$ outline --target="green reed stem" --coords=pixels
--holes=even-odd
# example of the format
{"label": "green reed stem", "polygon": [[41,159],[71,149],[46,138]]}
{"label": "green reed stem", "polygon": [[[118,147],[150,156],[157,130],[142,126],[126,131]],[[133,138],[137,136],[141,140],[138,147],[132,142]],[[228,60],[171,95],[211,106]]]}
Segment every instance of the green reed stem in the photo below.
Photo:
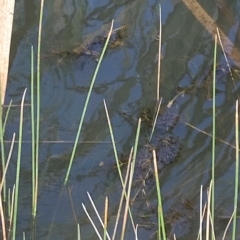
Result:
{"label": "green reed stem", "polygon": [[34,99],[34,53],[33,46],[31,46],[31,121],[32,139],[32,215],[35,216],[35,211],[34,207],[36,199],[35,193],[36,181],[36,175],[35,154],[35,118]]}
{"label": "green reed stem", "polygon": [[15,195],[14,200],[14,204],[13,219],[12,238],[12,240],[15,240],[16,236],[16,226],[18,207],[18,197],[19,189],[20,171],[21,154],[22,146],[22,140],[23,122],[23,114],[24,102],[26,93],[26,89],[25,88],[23,95],[21,103],[20,115],[19,130],[18,151],[17,160],[16,179]]}
{"label": "green reed stem", "polygon": [[118,171],[119,176],[121,181],[122,187],[124,184],[123,178],[122,176],[121,169],[118,156],[117,152],[116,143],[115,145],[115,140],[112,127],[111,122],[108,111],[107,106],[105,100],[103,100],[104,104],[105,111],[106,115],[109,128],[111,139],[112,144],[113,148],[113,150],[115,158]]}
{"label": "green reed stem", "polygon": [[[105,100],[104,99],[104,104],[107,120],[110,132],[111,139],[113,147],[115,158],[119,175],[119,179],[120,178],[123,190],[122,190],[124,195],[126,199],[126,204],[128,201],[128,194],[126,193],[127,179],[126,177],[125,183],[122,176],[122,175],[118,157],[117,152],[114,136],[110,119],[108,112],[108,111]],[[136,135],[135,142],[133,158],[131,157],[129,158],[129,163],[132,159],[131,165],[133,168],[134,171],[137,149],[138,145],[140,132],[141,124],[141,119],[139,119]],[[129,214],[131,222],[133,226],[133,228],[135,228],[132,215],[130,209],[129,210]],[[116,222],[113,234],[112,239],[115,239],[116,232],[117,226],[117,222]],[[132,181],[130,176],[129,182],[129,186],[131,182]],[[130,157],[132,154],[132,150],[130,155]],[[120,207],[121,205],[121,200],[120,202]],[[119,212],[118,210],[118,214],[119,216]]]}
{"label": "green reed stem", "polygon": [[64,182],[64,186],[67,183],[72,165],[76,150],[78,142],[78,141],[82,127],[83,122],[85,117],[86,112],[89,101],[92,91],[96,78],[100,66],[104,55],[107,48],[108,43],[110,38],[113,27],[113,25],[114,21],[112,21],[111,27],[106,41],[98,62],[97,66],[94,72],[93,78],[92,78],[88,93],[87,94],[87,95],[84,106],[80,121],[76,137],[69,164]]}
{"label": "green reed stem", "polygon": [[212,185],[211,204],[212,222],[213,228],[214,226],[214,221],[215,195],[215,149],[216,131],[216,123],[215,125],[216,119],[216,67],[217,49],[217,35],[215,35],[214,55],[213,74],[213,90],[212,109],[212,116],[213,120],[212,131]]}
{"label": "green reed stem", "polygon": [[157,86],[157,103],[160,99],[160,80],[161,64],[161,49],[162,33],[162,28],[161,13],[161,6],[159,3],[159,42],[158,57],[158,71]]}
{"label": "green reed stem", "polygon": [[235,177],[235,186],[234,203],[234,209],[233,222],[232,239],[233,240],[237,239],[236,238],[237,220],[237,215],[238,199],[238,195],[239,177],[239,126],[239,113],[238,115],[239,103],[237,99],[236,103],[236,107],[235,122],[235,131],[236,149],[236,160]]}
{"label": "green reed stem", "polygon": [[33,211],[33,215],[34,219],[36,216],[37,208],[37,204],[38,184],[38,172],[39,152],[39,144],[40,124],[40,66],[41,60],[40,62],[41,44],[42,22],[43,15],[44,1],[45,0],[41,0],[40,14],[39,19],[39,23],[38,40],[37,59],[37,85],[36,110],[36,146],[35,144],[36,149],[35,154],[36,154],[35,161],[35,177],[34,184],[35,182],[34,188],[35,186],[34,193],[34,198]]}

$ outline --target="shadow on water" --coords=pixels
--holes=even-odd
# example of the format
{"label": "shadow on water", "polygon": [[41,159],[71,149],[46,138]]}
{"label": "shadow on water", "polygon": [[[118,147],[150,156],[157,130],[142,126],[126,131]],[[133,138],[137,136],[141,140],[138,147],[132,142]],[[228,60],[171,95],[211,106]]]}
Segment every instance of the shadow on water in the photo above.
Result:
{"label": "shadow on water", "polygon": [[[36,239],[75,239],[77,230],[76,224],[80,223],[82,236],[86,239],[97,239],[82,208],[83,202],[91,209],[86,192],[90,192],[100,212],[103,213],[105,195],[109,197],[110,205],[109,229],[113,226],[121,193],[121,187],[117,172],[102,100],[106,99],[113,127],[119,155],[128,155],[133,144],[137,125],[136,120],[146,108],[153,112],[156,100],[156,89],[158,49],[158,1],[88,1],[45,1],[43,27],[41,81],[41,141],[53,141],[54,143],[40,143],[40,184]],[[154,136],[150,146],[148,141],[150,130],[147,122],[143,123],[133,190],[132,209],[135,222],[139,224],[139,239],[155,239],[157,216],[156,212],[157,200],[154,179],[151,175],[149,146],[158,150],[160,177],[168,235],[176,234],[178,239],[196,239],[198,228],[199,193],[201,183],[204,187],[205,195],[211,176],[211,138],[191,127],[191,125],[210,134],[212,127],[211,74],[213,54],[213,40],[182,2],[176,1],[162,1],[163,26],[161,78],[161,93],[163,104]],[[39,8],[37,0],[30,9],[22,7],[29,1],[22,1],[16,5],[12,49],[13,60],[10,71],[6,103],[13,99],[15,104],[19,104],[25,87],[30,88],[30,45],[36,49],[38,22],[38,18],[31,18],[32,12]],[[97,64],[96,59],[92,54],[53,54],[57,51],[71,53],[76,47],[83,46],[95,52],[100,52],[103,43],[93,44],[108,31],[111,19],[115,19],[116,29],[126,23],[127,34],[123,41],[123,45],[108,49],[98,74],[89,105],[70,177],[69,187],[60,194],[82,110],[92,75]],[[221,237],[228,220],[220,217],[230,215],[233,210],[234,161],[235,149],[227,144],[217,141],[216,148],[217,155],[216,180],[216,234]],[[219,47],[217,82],[217,137],[234,145],[234,105],[237,98],[237,92],[227,71],[225,63]],[[30,234],[31,230],[30,218],[31,186],[31,147],[29,143],[23,144],[18,232],[20,236],[23,231]],[[238,2],[233,0],[227,7],[204,0],[202,5],[223,29],[226,34],[239,47],[239,38],[230,31],[239,19]],[[15,107],[11,112],[6,131],[6,139],[10,139],[13,132],[18,132],[19,108]],[[31,140],[30,107],[25,106],[24,141]],[[7,178],[11,187],[15,177],[15,160],[13,160]],[[166,104],[179,94],[170,109]],[[236,70],[234,76],[236,87],[240,88]],[[129,229],[127,239],[133,239],[133,233]],[[25,101],[30,104],[30,90]],[[229,20],[225,20],[224,14],[228,14]],[[61,144],[56,141],[66,141]]]}

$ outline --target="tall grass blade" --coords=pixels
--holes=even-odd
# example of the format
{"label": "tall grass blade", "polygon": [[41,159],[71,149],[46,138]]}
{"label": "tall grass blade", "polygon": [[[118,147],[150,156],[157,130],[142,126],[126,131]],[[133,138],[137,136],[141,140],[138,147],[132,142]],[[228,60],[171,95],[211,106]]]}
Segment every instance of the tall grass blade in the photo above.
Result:
{"label": "tall grass blade", "polygon": [[137,223],[135,230],[134,229],[135,236],[135,240],[138,240],[138,225]]}
{"label": "tall grass blade", "polygon": [[19,190],[20,172],[21,155],[22,145],[22,140],[23,122],[23,113],[24,103],[26,92],[26,88],[25,91],[24,91],[21,103],[20,115],[19,130],[19,136],[18,151],[17,160],[16,179],[16,184],[14,201],[13,220],[12,239],[13,240],[15,240],[16,236],[16,227],[18,208],[18,200],[19,194],[18,196]]}
{"label": "tall grass blade", "polygon": [[230,225],[233,219],[235,212],[236,209],[235,208],[229,220],[223,235],[222,240],[226,239],[225,238]]}
{"label": "tall grass blade", "polygon": [[[123,199],[124,201],[124,196],[126,196],[126,189],[129,177],[131,162],[133,152],[133,148],[132,146],[128,161],[126,173],[124,181],[124,185],[123,187],[121,196],[119,205],[116,219],[113,233],[112,238],[112,240],[115,240],[116,233],[119,221],[120,215],[122,209]],[[132,220],[132,216],[130,215],[131,220]]]}
{"label": "tall grass blade", "polygon": [[[131,193],[132,185],[134,170],[135,163],[134,160],[135,162],[134,158],[130,165],[130,173],[128,185],[128,189],[126,197],[126,201],[124,213],[122,228],[121,235],[120,239],[123,240],[124,238],[126,226],[127,220],[127,214],[128,210],[130,212],[129,204]],[[135,233],[135,227],[133,222],[132,222],[134,231]],[[126,183],[127,185],[127,182]]]}
{"label": "tall grass blade", "polygon": [[211,205],[211,210],[213,225],[214,227],[214,211],[215,205],[214,207],[215,199],[215,154],[216,128],[216,123],[215,125],[216,119],[216,67],[217,49],[217,35],[215,35],[214,55],[213,74],[213,90],[212,109],[212,117],[213,121],[212,130],[212,186]]}
{"label": "tall grass blade", "polygon": [[[3,108],[1,104],[0,109],[0,136],[1,152],[1,165],[3,170],[5,167],[6,162],[5,157],[4,141],[3,136],[4,136],[3,121]],[[6,187],[4,183],[4,189],[2,199],[3,197],[3,202],[6,202]]]}
{"label": "tall grass blade", "polygon": [[139,118],[138,123],[136,135],[134,147],[133,156],[133,169],[135,169],[136,158],[138,146],[140,133],[141,125],[141,118]]}
{"label": "tall grass blade", "polygon": [[235,186],[234,203],[234,209],[233,222],[232,239],[233,240],[235,240],[236,239],[237,219],[238,198],[238,194],[239,178],[239,126],[239,116],[238,112],[239,106],[239,102],[237,99],[236,104],[235,122],[235,128],[236,154],[236,160],[235,177]]}
{"label": "tall grass blade", "polygon": [[[105,100],[104,99],[104,104],[107,120],[110,131],[111,138],[116,162],[118,171],[122,186],[125,197],[127,200],[127,195],[125,191],[126,185],[127,183],[125,179],[125,183],[124,183],[121,171],[121,167],[120,166],[118,157],[116,147],[115,141],[112,128],[111,123],[108,112]],[[138,141],[140,132],[141,120],[139,120],[140,122],[138,125],[136,136],[135,145],[135,149],[137,149]],[[132,215],[130,209],[129,210],[129,214],[130,218],[133,228],[135,228],[135,226]],[[117,228],[116,224],[115,227],[113,235],[113,239],[115,238],[116,230],[116,226]],[[131,162],[132,156],[130,153],[129,162]],[[136,159],[136,151],[135,153],[135,158],[134,163]],[[132,153],[132,151],[130,152]]]}
{"label": "tall grass blade", "polygon": [[[206,211],[207,207],[207,203],[205,203],[203,209],[202,207],[202,212],[200,216],[200,219],[203,221],[200,221],[200,226],[198,235],[197,240],[200,240],[198,239],[202,238],[203,232],[203,224],[204,218]],[[201,186],[202,188],[202,185]]]}
{"label": "tall grass blade", "polygon": [[6,165],[4,169],[3,168],[3,172],[0,186],[0,194],[2,193],[2,189],[4,184],[5,178],[6,180],[6,175],[9,163],[11,158],[14,145],[15,138],[15,134],[14,132],[10,147],[7,162],[6,160]]}
{"label": "tall grass blade", "polygon": [[[6,165],[3,171],[0,187],[0,211],[2,226],[3,239],[5,240],[6,238],[6,228],[5,224],[6,222],[5,218],[6,214],[6,212],[4,216],[3,202],[4,203],[2,199],[2,189],[5,184],[6,176],[7,171],[8,167],[11,157],[14,144],[15,138],[15,134],[14,132],[13,136],[9,152],[7,162],[6,160]],[[10,202],[10,198],[8,198],[8,206]]]}
{"label": "tall grass blade", "polygon": [[80,228],[80,224],[78,222],[77,227],[77,239],[80,240],[81,240]]}
{"label": "tall grass blade", "polygon": [[[101,223],[101,225],[103,228],[104,230],[104,224],[101,218],[95,205],[92,199],[90,194],[89,193],[88,191],[87,193],[88,197],[91,203],[96,214],[98,218],[100,223]],[[108,240],[111,240],[109,234],[107,233],[106,232]]]}
{"label": "tall grass blade", "polygon": [[124,184],[124,183],[121,171],[121,169],[118,156],[117,152],[116,143],[115,145],[115,140],[112,127],[108,111],[107,106],[104,98],[103,103],[104,101],[104,106],[106,115],[109,128],[112,144],[115,158],[118,171],[118,172],[121,182],[123,188]]}
{"label": "tall grass blade", "polygon": [[39,21],[38,40],[37,59],[37,80],[36,109],[36,142],[35,146],[36,148],[35,155],[36,153],[35,162],[35,169],[32,170],[35,171],[35,178],[34,183],[35,183],[34,187],[35,187],[33,194],[34,195],[33,212],[32,210],[33,217],[35,220],[37,209],[37,203],[38,185],[36,179],[38,179],[38,172],[39,152],[39,146],[40,122],[40,75],[40,62],[41,44],[42,24],[43,12],[44,4],[44,0],[41,0],[40,12]]}
{"label": "tall grass blade", "polygon": [[34,100],[34,53],[33,46],[31,46],[31,122],[32,138],[32,142],[31,140],[32,146],[32,215],[35,216],[35,211],[34,207],[36,200],[35,192],[36,186],[36,165],[35,156],[36,158],[35,151],[35,146],[36,148],[35,142],[36,138],[35,133],[35,119]]}
{"label": "tall grass blade", "polygon": [[3,205],[2,194],[0,194],[0,208],[1,224],[2,228],[1,229],[2,233],[2,237],[4,237],[1,239],[5,240],[7,239],[6,228],[5,222],[6,223],[4,212]]}
{"label": "tall grass blade", "polygon": [[104,216],[104,238],[102,239],[106,240],[107,234],[107,229],[108,215],[108,198],[106,197],[105,201]]}
{"label": "tall grass blade", "polygon": [[[0,142],[1,140],[1,147],[2,151],[1,155],[2,159],[2,163],[6,164],[5,163],[5,155],[4,142],[3,144],[4,140],[4,137],[5,129],[8,117],[12,104],[12,99],[9,104],[6,112],[4,121],[3,126],[2,128],[0,125],[1,131],[0,129],[1,133],[0,133],[2,137],[1,136]],[[4,189],[3,192],[3,201],[6,202],[6,183],[4,183],[3,188]],[[2,111],[0,117],[1,118],[1,122],[0,124],[2,124]],[[2,165],[3,170],[4,169],[4,165]],[[3,110],[0,110],[1,111]]]}
{"label": "tall grass blade", "polygon": [[199,234],[199,239],[202,240],[202,231],[203,217],[203,207],[202,209],[203,201],[203,187],[201,184],[200,193],[200,212],[199,216],[200,214],[200,218],[199,221],[200,219]]}
{"label": "tall grass blade", "polygon": [[[122,185],[123,189],[123,193],[124,193],[126,198],[126,202],[128,202],[128,194],[126,194],[125,190],[127,182],[124,183],[123,179],[119,162],[116,148],[115,141],[112,128],[111,123],[108,112],[105,100],[104,101],[104,105],[107,119],[110,131],[111,138],[113,146],[115,157],[119,175]],[[133,156],[132,166],[133,170],[135,167],[136,157],[138,145],[139,138],[141,125],[141,119],[139,119],[138,124],[135,141]],[[128,207],[129,211],[129,215],[133,226],[133,229],[135,229],[135,226],[130,209]],[[115,238],[117,224],[116,224],[114,229],[113,238],[114,240]],[[129,183],[130,185],[132,180],[130,176],[130,178]],[[129,158],[129,163],[131,160],[131,158]],[[131,154],[130,155],[131,157]]]}
{"label": "tall grass blade", "polygon": [[158,171],[157,162],[156,153],[154,149],[153,151],[153,156],[154,172],[156,183],[157,192],[158,202],[158,239],[161,240],[161,235],[162,235],[164,240],[166,240],[166,234],[164,218],[162,203],[161,194],[160,184],[159,180]]}
{"label": "tall grass blade", "polygon": [[9,201],[11,201],[10,211],[9,218],[9,233],[11,232],[13,221],[13,215],[14,205],[15,191],[15,185],[14,183],[12,191],[12,195],[10,199],[9,197]]}
{"label": "tall grass blade", "polygon": [[210,220],[211,226],[210,224],[211,228],[212,238],[214,240],[216,240],[214,228],[212,216],[211,211],[210,212],[210,216],[209,214]]}
{"label": "tall grass blade", "polygon": [[100,66],[104,55],[110,38],[112,32],[113,26],[114,21],[112,21],[110,30],[108,34],[108,36],[101,54],[96,68],[92,79],[91,82],[87,96],[85,102],[79,125],[75,141],[71,156],[65,179],[64,184],[65,186],[68,180],[71,168],[75,154],[77,146],[78,141],[82,127],[83,122],[87,108],[88,104],[91,94],[96,78]]}
{"label": "tall grass blade", "polygon": [[[131,189],[133,178],[134,171],[135,167],[137,151],[139,143],[139,139],[141,126],[141,118],[139,118],[138,123],[136,135],[135,140],[134,148],[133,152],[133,156],[131,164],[130,172],[129,183],[128,183],[129,185],[128,192],[126,196],[126,206],[125,210],[129,210],[129,214],[133,228],[134,229],[136,228],[134,223],[130,209],[128,206],[129,205],[129,201],[131,193]],[[124,231],[122,231],[122,236],[124,236]]]}
{"label": "tall grass blade", "polygon": [[211,194],[212,190],[212,181],[211,179],[210,183],[207,196],[208,196],[207,201],[207,208],[206,223],[206,240],[209,240],[210,238],[210,223],[211,225],[210,221],[211,222],[210,218],[211,210],[211,198],[212,192]]}
{"label": "tall grass blade", "polygon": [[8,189],[7,193],[8,191],[7,204],[7,217],[10,221],[11,206],[11,190],[9,187]]}
{"label": "tall grass blade", "polygon": [[86,208],[84,204],[82,202],[82,206],[85,212],[93,227],[95,231],[98,236],[99,239],[102,240],[102,238],[98,230],[93,221]]}

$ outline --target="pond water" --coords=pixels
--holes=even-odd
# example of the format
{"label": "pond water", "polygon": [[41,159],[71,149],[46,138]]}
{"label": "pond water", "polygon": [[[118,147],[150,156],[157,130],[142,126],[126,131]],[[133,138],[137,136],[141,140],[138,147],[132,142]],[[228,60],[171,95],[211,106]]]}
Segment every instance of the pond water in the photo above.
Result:
{"label": "pond water", "polygon": [[[156,99],[159,21],[159,2],[162,8],[162,30],[161,85],[160,94],[163,100],[157,127],[153,139],[153,143],[160,146],[159,155],[172,155],[171,159],[161,164],[160,178],[167,232],[170,239],[175,232],[177,239],[197,239],[199,223],[199,199],[200,185],[204,187],[204,201],[211,177],[211,150],[212,138],[200,131],[212,133],[212,112],[211,87],[208,80],[212,76],[213,53],[214,43],[212,37],[189,10],[182,1],[157,1],[153,0],[129,1],[100,1],[96,0],[82,1],[73,0],[67,1],[45,1],[43,20],[41,67],[41,96],[39,190],[36,239],[76,239],[78,222],[80,226],[83,239],[96,239],[96,235],[82,208],[82,202],[86,205],[92,216],[95,216],[87,196],[87,190],[91,195],[99,211],[103,213],[105,196],[109,198],[109,222],[110,234],[114,224],[121,192],[121,186],[118,175],[103,103],[104,98],[108,107],[119,156],[128,155],[134,143],[137,125],[137,119],[146,108],[153,112],[156,104]],[[33,44],[36,53],[38,32],[39,1],[22,0],[16,1],[10,62],[10,71],[5,104],[12,99],[15,105],[20,103],[24,89],[28,88],[25,108],[20,191],[18,223],[17,227],[19,237],[24,230],[29,238],[32,232],[31,219],[31,143],[30,97],[30,49]],[[216,140],[216,205],[215,218],[216,234],[218,238],[222,235],[233,210],[235,159],[234,138],[234,119],[235,103],[240,85],[237,67],[230,61],[235,82],[235,86],[227,70],[221,49],[218,47],[218,64],[216,98],[216,135],[221,141]],[[150,158],[147,147],[150,130],[148,124],[143,122],[141,132],[132,195],[136,197],[131,207],[135,222],[139,224],[139,239],[156,239],[157,221],[156,207],[157,199],[154,179],[146,176],[145,162]],[[68,187],[63,189],[62,187],[87,93],[97,62],[95,57],[87,54],[68,54],[81,45],[91,48],[92,51],[101,52],[103,45],[97,39],[107,33],[113,18],[115,29],[126,23],[127,33],[122,40],[124,45],[108,48],[97,77],[87,111],[70,175]],[[238,26],[240,14],[238,0],[212,2],[204,0],[198,2],[238,48],[240,44]],[[19,107],[15,106],[10,114],[4,139],[9,140],[14,132],[18,133],[19,117]],[[15,177],[16,155],[15,151],[7,177],[9,188],[13,184]],[[133,232],[129,223],[126,239],[133,239]],[[172,106],[167,109],[167,104],[179,94]],[[176,144],[174,150],[170,149],[171,144]]]}

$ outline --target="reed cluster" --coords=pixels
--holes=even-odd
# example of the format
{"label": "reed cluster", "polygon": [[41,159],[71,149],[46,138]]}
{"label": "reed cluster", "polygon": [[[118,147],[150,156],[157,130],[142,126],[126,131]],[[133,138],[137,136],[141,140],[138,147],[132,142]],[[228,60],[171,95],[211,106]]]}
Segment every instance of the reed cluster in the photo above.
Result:
{"label": "reed cluster", "polygon": [[[126,227],[129,221],[136,239],[138,239],[138,224],[135,223],[130,203],[132,186],[141,128],[141,117],[138,121],[136,131],[135,144],[131,149],[125,173],[122,172],[118,155],[116,143],[114,136],[114,130],[111,123],[111,118],[109,114],[106,101],[103,100],[110,135],[119,177],[122,188],[122,192],[117,213],[114,229],[108,230],[108,210],[109,206],[107,196],[105,202],[105,210],[103,214],[99,213],[90,194],[86,193],[103,229],[99,229],[95,224],[92,217],[83,203],[82,206],[97,235],[98,239],[110,240],[119,239],[126,239]],[[8,118],[9,111],[11,110],[11,102],[3,118],[2,108],[0,108],[0,135],[2,167],[2,177],[0,187],[0,208],[2,231],[2,239],[16,239],[17,235],[16,230],[17,222],[22,220],[17,218],[18,212],[19,188],[22,154],[22,141],[24,110],[24,102],[27,89],[25,89],[21,103],[19,120],[18,149],[15,184],[12,189],[6,190],[6,175],[12,154],[12,150],[15,143],[15,133],[12,137],[12,141],[8,154],[4,150],[4,134]],[[34,73],[35,69],[34,62],[34,50],[31,46],[31,109],[32,131],[32,220],[35,221],[37,213],[38,200],[38,183],[39,133],[41,92],[40,94],[40,63],[41,41],[42,21],[44,0],[42,0],[39,21],[39,31],[37,55],[37,80],[34,79]],[[203,193],[203,187],[199,186],[200,190],[199,223],[199,230],[196,234],[196,239],[215,239],[214,226],[215,180],[215,153],[216,106],[216,95],[215,91],[216,75],[217,41],[221,41],[220,36],[216,34],[215,38],[213,76],[213,82],[212,117],[213,121],[212,130],[212,179],[209,185],[207,202],[204,203],[202,199]],[[71,156],[63,185],[63,189],[68,181],[74,159],[77,146],[89,101],[96,78],[110,38],[113,27],[113,21],[111,27],[89,87],[74,143]],[[238,196],[239,168],[239,140],[238,136],[239,132],[238,127],[238,99],[236,102],[235,126],[236,146],[236,160],[234,210],[225,231],[224,235],[222,239],[225,239],[226,234],[231,224],[232,227],[232,240],[236,239],[237,222],[236,220]],[[158,203],[157,212],[158,216],[157,231],[157,239],[168,239],[165,227],[164,214],[161,192],[161,180],[158,174],[157,160],[155,150],[153,150],[153,169],[156,185],[156,190]],[[160,17],[159,32],[159,54],[158,75],[156,99],[156,110],[151,133],[148,140],[151,140],[154,131],[162,100],[160,97],[160,73],[161,39],[161,8],[159,8]],[[79,223],[76,227],[77,231],[77,239],[81,239],[80,228]],[[24,232],[23,239],[26,239]]]}

